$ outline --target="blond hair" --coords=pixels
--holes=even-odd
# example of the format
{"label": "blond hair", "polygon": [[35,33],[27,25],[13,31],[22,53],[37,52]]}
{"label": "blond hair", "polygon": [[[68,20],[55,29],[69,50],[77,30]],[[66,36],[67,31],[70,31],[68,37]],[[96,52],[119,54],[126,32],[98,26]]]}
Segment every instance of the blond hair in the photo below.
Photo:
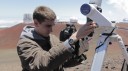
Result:
{"label": "blond hair", "polygon": [[36,8],[33,13],[33,19],[35,19],[39,22],[41,23],[42,22],[46,20],[44,19],[51,20],[55,20],[56,19],[56,15],[53,10],[52,10],[49,8],[45,6],[40,6]]}

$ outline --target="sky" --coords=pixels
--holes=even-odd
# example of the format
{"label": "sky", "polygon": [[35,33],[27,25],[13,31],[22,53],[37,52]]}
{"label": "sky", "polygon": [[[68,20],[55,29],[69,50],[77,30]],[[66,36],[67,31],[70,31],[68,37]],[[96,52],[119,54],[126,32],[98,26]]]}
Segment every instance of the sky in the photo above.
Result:
{"label": "sky", "polygon": [[[72,17],[77,17],[79,22],[86,22],[86,17],[84,16],[80,13],[80,9],[81,5],[85,3],[89,3],[90,0],[0,0],[0,26],[11,26],[17,24],[18,22],[22,22],[23,18],[23,16],[25,13],[29,13],[32,14],[35,8],[41,5],[43,5],[51,8],[56,14],[59,19],[65,20],[69,20],[71,16]],[[118,21],[118,22],[123,20],[124,18],[128,18],[128,0],[103,0],[102,2],[102,6],[103,12],[102,14],[108,19],[111,21]]]}

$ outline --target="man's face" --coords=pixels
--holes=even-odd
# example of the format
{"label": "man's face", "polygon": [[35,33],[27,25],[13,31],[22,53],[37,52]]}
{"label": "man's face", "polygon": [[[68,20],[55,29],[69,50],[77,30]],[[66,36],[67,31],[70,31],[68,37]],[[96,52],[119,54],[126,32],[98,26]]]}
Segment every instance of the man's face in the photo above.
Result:
{"label": "man's face", "polygon": [[46,37],[50,35],[49,34],[52,32],[52,28],[55,24],[54,20],[50,21],[52,20],[46,20],[43,22],[38,24],[38,28],[37,26],[38,30],[39,34],[40,34]]}

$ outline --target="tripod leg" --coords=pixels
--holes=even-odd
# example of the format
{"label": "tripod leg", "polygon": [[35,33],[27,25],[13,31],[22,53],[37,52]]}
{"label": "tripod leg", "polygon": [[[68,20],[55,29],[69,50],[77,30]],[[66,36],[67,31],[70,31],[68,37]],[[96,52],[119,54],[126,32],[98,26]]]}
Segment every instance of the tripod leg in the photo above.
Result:
{"label": "tripod leg", "polygon": [[[125,58],[124,60],[121,71],[128,71],[128,63],[127,65]],[[128,49],[127,47],[127,51],[128,53]]]}
{"label": "tripod leg", "polygon": [[121,71],[128,71],[128,63],[127,65],[125,58],[124,60]]}
{"label": "tripod leg", "polygon": [[[91,70],[92,71],[101,71],[104,60],[104,59],[107,49],[110,39],[109,37],[102,46],[96,49],[96,52],[94,56],[92,65]],[[104,40],[106,37],[106,36],[101,37],[103,36],[101,36],[99,41],[98,44],[99,45],[101,45]]]}
{"label": "tripod leg", "polygon": [[122,52],[125,60],[126,64],[128,64],[128,51],[127,50],[121,37],[118,35],[118,42]]}

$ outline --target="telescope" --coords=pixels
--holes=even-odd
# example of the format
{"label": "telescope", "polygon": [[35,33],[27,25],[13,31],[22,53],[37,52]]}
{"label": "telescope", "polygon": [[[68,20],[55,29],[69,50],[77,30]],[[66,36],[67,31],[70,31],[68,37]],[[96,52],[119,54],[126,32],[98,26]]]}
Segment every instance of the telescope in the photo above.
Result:
{"label": "telescope", "polygon": [[[91,20],[95,22],[96,22],[99,27],[104,27],[103,32],[102,31],[99,37],[99,40],[97,42],[97,47],[96,47],[94,56],[93,61],[91,66],[91,70],[89,71],[100,71],[102,70],[102,66],[104,61],[108,46],[110,42],[114,42],[114,41],[118,42],[119,46],[120,47],[123,54],[125,63],[128,64],[128,52],[124,44],[122,37],[120,36],[116,33],[115,32],[116,29],[118,29],[118,27],[116,27],[116,24],[109,21],[106,17],[102,15],[103,14],[99,12],[99,10],[96,10],[99,8],[100,10],[101,3],[102,0],[90,0],[90,4],[86,4],[86,3],[81,6],[80,8],[80,12],[85,16]],[[121,28],[119,29],[123,29],[125,28]]]}
{"label": "telescope", "polygon": [[99,28],[100,26],[111,27],[115,27],[115,24],[112,23],[103,16],[96,8],[93,4],[83,4],[80,9],[81,13],[91,19],[98,24]]}

